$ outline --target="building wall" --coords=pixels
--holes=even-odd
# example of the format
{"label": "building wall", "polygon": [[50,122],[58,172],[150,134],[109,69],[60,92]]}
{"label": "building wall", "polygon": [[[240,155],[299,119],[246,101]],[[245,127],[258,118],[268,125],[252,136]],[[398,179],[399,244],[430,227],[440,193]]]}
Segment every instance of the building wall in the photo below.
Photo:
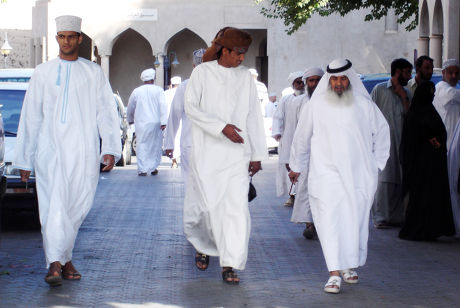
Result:
{"label": "building wall", "polygon": [[[290,72],[304,69],[310,66],[320,66],[324,68],[333,58],[342,57],[349,58],[358,72],[362,74],[388,72],[391,60],[398,57],[405,57],[412,62],[418,31],[406,32],[403,25],[395,25],[391,18],[370,22],[364,22],[365,11],[354,12],[344,17],[336,15],[325,17],[313,16],[301,29],[291,36],[287,35],[284,26],[280,20],[272,20],[264,18],[252,0],[188,0],[142,0],[124,1],[102,0],[95,1],[83,0],[71,2],[63,0],[37,0],[33,10],[32,30],[34,37],[43,43],[42,59],[48,60],[58,56],[58,46],[54,39],[55,33],[55,17],[64,14],[76,14],[83,18],[82,31],[92,39],[92,44],[97,46],[103,68],[110,77],[112,85],[117,89],[122,89],[122,97],[126,98],[128,94],[138,83],[141,67],[126,65],[121,58],[129,62],[129,57],[137,57],[135,50],[128,55],[129,46],[125,45],[117,49],[118,54],[113,56],[114,46],[126,30],[131,29],[144,38],[153,61],[159,55],[162,62],[162,56],[172,51],[178,54],[180,65],[171,71],[171,75],[179,75],[184,79],[188,78],[191,70],[191,51],[202,44],[210,44],[216,32],[224,26],[233,26],[248,30],[254,37],[254,41],[246,57],[244,65],[261,69],[258,59],[265,41],[268,60],[268,72],[266,77],[258,79],[267,80],[268,90],[280,93],[282,89],[288,86],[286,79]],[[156,9],[157,20],[138,21],[125,17],[132,8]],[[161,65],[157,71],[157,84],[164,85],[164,73]],[[185,28],[193,33],[193,37],[180,34]],[[146,57],[143,49],[142,58]],[[36,54],[34,59],[40,59]]]}
{"label": "building wall", "polygon": [[[31,55],[32,53],[31,48],[33,48],[32,35],[32,31],[30,30],[4,29],[0,29],[0,47],[3,45],[6,32],[8,37],[8,42],[13,49],[10,54],[7,58],[6,65],[7,68],[26,68],[33,67],[31,60]],[[4,59],[0,54],[0,68],[4,68]]]}

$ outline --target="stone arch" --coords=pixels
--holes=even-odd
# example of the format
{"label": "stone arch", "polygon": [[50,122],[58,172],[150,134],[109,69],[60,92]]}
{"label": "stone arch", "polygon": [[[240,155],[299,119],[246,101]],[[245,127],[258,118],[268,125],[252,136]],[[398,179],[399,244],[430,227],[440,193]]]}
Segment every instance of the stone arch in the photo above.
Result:
{"label": "stone arch", "polygon": [[419,27],[419,36],[422,37],[429,37],[430,33],[429,17],[429,13],[428,6],[426,0],[424,0],[420,10]]}
{"label": "stone arch", "polygon": [[[164,83],[165,89],[170,82],[171,76],[180,76],[184,80],[189,77],[193,68],[192,64],[193,58],[192,51],[202,48],[207,48],[206,42],[197,34],[188,28],[183,28],[168,39],[164,46],[163,53],[164,57],[163,61],[164,69]],[[176,56],[180,64],[174,67],[171,64],[175,56]]]}
{"label": "stone arch", "polygon": [[119,93],[125,105],[127,105],[129,96],[134,88],[138,87],[141,83],[139,76],[144,69],[151,68],[153,67],[154,59],[151,45],[146,38],[136,31],[131,28],[128,28],[117,36],[113,41],[113,45],[110,59],[109,74],[109,78],[113,91]]}
{"label": "stone arch", "polygon": [[443,10],[441,0],[437,0],[434,7],[432,23],[431,32],[432,35],[442,35],[444,31],[443,30],[444,19],[443,16]]}

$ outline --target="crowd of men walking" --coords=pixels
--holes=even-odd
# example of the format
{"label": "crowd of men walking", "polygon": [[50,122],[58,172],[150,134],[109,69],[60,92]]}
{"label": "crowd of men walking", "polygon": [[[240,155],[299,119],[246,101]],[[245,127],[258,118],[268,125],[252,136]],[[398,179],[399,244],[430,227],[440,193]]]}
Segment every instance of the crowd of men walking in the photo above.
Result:
{"label": "crowd of men walking", "polygon": [[[429,57],[420,57],[416,63],[416,76],[410,81],[412,66],[406,59],[396,59],[391,64],[391,78],[368,93],[349,59],[336,59],[323,69],[315,67],[289,74],[288,81],[293,89],[277,105],[274,93],[267,94],[266,88],[257,79],[257,73],[241,65],[252,40],[250,34],[237,28],[226,27],[218,31],[209,49],[193,51],[194,67],[189,80],[176,80],[174,90],[167,93],[154,84],[155,69],[143,70],[140,79],[145,83],[133,91],[128,102],[128,121],[135,124],[137,140],[138,176],[157,175],[163,148],[170,159],[179,158],[186,189],[184,204],[184,230],[186,238],[196,248],[195,265],[200,270],[207,270],[211,256],[218,256],[224,283],[237,284],[240,280],[235,270],[244,270],[247,261],[251,222],[248,207],[249,180],[262,169],[261,162],[268,158],[263,116],[273,116],[273,138],[279,141],[279,166],[276,179],[277,195],[289,195],[286,206],[293,206],[291,221],[306,224],[304,235],[309,239],[319,239],[329,273],[324,292],[340,293],[342,279],[354,285],[360,280],[356,268],[366,263],[370,215],[376,228],[403,225],[399,237],[412,240],[433,240],[443,235],[452,236],[460,229],[459,185],[460,149],[460,94],[457,88],[460,66],[458,60],[447,60],[443,66],[443,81],[436,86],[430,81],[434,63]],[[59,58],[38,66],[31,79],[21,116],[15,162],[24,182],[35,169],[38,190],[40,217],[48,272],[44,280],[51,286],[61,285],[63,279],[78,280],[82,277],[72,264],[72,252],[79,227],[91,208],[98,179],[98,163],[103,161],[109,171],[121,154],[117,117],[109,83],[97,65],[78,57],[78,46],[81,42],[81,19],[74,16],[61,16],[56,19]],[[180,147],[175,140],[181,125]],[[99,149],[99,136],[103,145]]]}

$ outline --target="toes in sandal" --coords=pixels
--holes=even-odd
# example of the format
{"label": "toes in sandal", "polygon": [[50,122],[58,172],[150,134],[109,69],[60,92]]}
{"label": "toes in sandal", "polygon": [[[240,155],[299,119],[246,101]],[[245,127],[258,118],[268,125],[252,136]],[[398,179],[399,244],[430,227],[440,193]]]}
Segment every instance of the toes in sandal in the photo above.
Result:
{"label": "toes in sandal", "polygon": [[52,271],[51,273],[50,271],[46,276],[44,280],[45,280],[46,284],[47,283],[52,287],[58,286],[62,285],[62,276],[60,272],[58,276],[53,275]]}
{"label": "toes in sandal", "polygon": [[237,284],[239,283],[239,279],[235,272],[231,269],[227,269],[223,271],[222,274],[223,281],[227,283],[228,284]]}
{"label": "toes in sandal", "polygon": [[202,254],[197,252],[195,258],[195,260],[196,266],[199,270],[204,271],[208,268],[209,262],[209,256],[205,254]]}
{"label": "toes in sandal", "polygon": [[325,283],[324,291],[328,293],[332,293],[336,294],[340,292],[341,281],[341,277],[339,276],[330,276],[326,284]]}
{"label": "toes in sandal", "polygon": [[341,275],[342,275],[344,281],[348,283],[354,284],[358,283],[359,280],[357,272],[351,269],[349,269],[347,270],[341,271]]}
{"label": "toes in sandal", "polygon": [[75,271],[62,271],[62,275],[63,279],[70,280],[80,280],[81,278],[81,274],[79,272]]}

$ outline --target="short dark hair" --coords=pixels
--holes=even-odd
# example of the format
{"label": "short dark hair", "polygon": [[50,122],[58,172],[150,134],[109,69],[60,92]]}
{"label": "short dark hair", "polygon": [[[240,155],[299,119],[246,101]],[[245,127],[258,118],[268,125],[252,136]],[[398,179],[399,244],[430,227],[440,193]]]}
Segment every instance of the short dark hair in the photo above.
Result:
{"label": "short dark hair", "polygon": [[396,72],[397,68],[398,69],[402,70],[406,68],[410,68],[412,71],[413,66],[410,62],[403,58],[399,58],[394,60],[393,60],[391,64],[391,76],[394,76]]}
{"label": "short dark hair", "polygon": [[433,63],[433,59],[428,56],[424,55],[419,57],[418,57],[415,63],[415,65],[416,69],[421,67],[422,66],[424,61],[431,61],[429,62]]}
{"label": "short dark hair", "polygon": [[228,49],[225,47],[221,47],[223,48],[219,48],[221,49],[216,53],[217,59],[220,59],[221,58],[223,49],[225,48]]}

